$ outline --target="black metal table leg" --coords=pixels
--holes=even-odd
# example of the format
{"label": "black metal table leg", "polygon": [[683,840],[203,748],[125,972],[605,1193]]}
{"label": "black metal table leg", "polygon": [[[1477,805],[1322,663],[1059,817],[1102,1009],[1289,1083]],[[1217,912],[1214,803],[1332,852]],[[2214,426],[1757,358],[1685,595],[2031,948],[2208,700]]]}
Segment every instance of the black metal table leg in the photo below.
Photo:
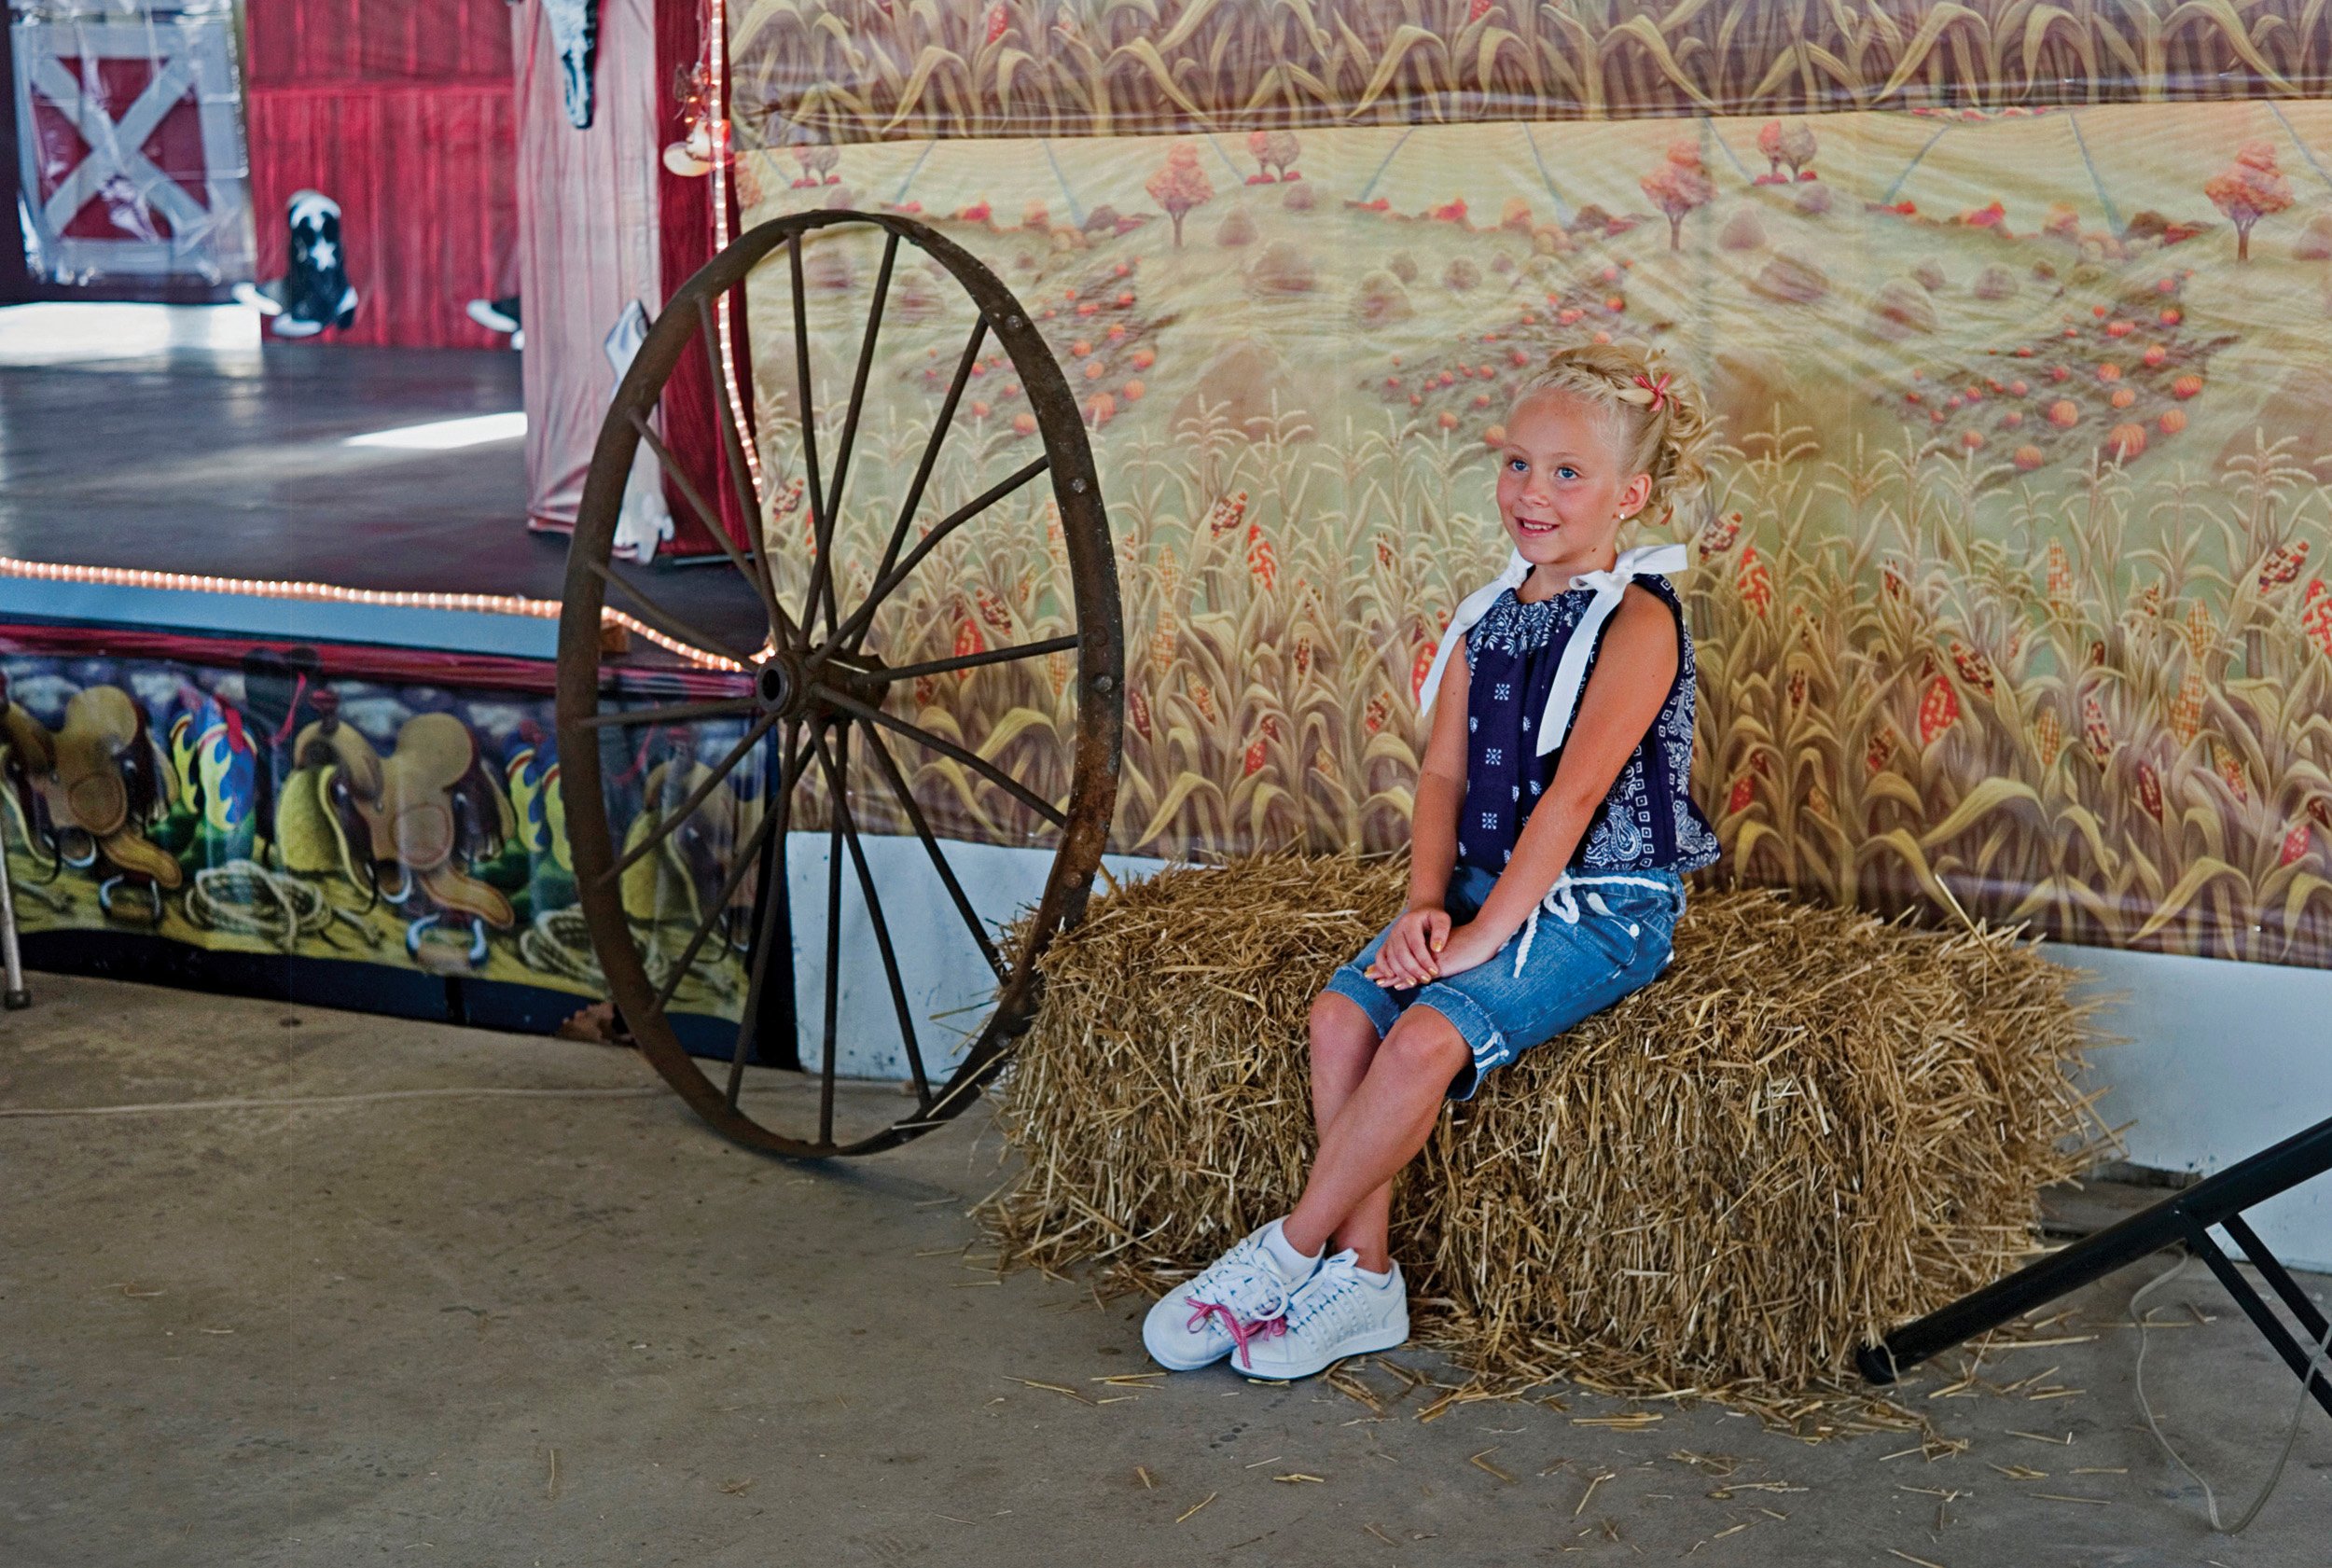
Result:
{"label": "black metal table leg", "polygon": [[[2296,1373],[2306,1377],[2309,1350],[2300,1346],[2207,1233],[2209,1226],[2223,1224],[2312,1339],[2320,1340],[2326,1324],[2272,1253],[2242,1218],[2242,1212],[2332,1169],[2332,1118],[2292,1136],[2090,1237],[2075,1242],[1888,1335],[1880,1344],[1862,1346],[1855,1358],[1866,1380],[1885,1385],[1925,1360],[2170,1245],[2184,1244],[2200,1253]],[[2319,1372],[2308,1386],[2332,1414],[2332,1384]]]}

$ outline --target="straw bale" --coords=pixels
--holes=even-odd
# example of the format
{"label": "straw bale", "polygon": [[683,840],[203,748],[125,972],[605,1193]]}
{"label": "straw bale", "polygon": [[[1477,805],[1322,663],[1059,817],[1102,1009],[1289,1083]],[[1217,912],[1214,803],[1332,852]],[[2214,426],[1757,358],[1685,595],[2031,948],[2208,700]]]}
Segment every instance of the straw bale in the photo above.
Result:
{"label": "straw bale", "polygon": [[[1694,887],[1664,977],[1492,1077],[1472,1103],[1454,1106],[1396,1187],[1394,1247],[1409,1279],[1417,1334],[1487,1383],[1514,1388],[1564,1376],[1607,1392],[1666,1395],[1687,1389],[1755,1402],[1761,1392],[1843,1384],[1855,1346],[2006,1271],[2036,1246],[2036,1189],[2082,1169],[2098,1148],[2095,1121],[2072,1081],[2092,1006],[2067,1001],[2068,974],[2014,930],[1934,932],[1759,890]],[[1401,862],[1274,853],[1212,867],[1175,868],[1101,896],[1048,953],[1046,1003],[998,1089],[1000,1121],[1025,1166],[979,1213],[1007,1262],[1056,1271],[1095,1266],[1117,1287],[1162,1288],[1293,1202],[1312,1150],[1306,1043],[1308,1006],[1330,973],[1400,909],[1408,875]]]}

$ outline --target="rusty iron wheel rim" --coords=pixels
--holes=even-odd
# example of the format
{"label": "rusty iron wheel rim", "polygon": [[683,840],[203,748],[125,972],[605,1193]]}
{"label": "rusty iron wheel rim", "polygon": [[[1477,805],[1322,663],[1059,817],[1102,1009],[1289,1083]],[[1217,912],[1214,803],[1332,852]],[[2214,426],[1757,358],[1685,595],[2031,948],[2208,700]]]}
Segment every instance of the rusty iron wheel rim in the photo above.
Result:
{"label": "rusty iron wheel rim", "polygon": [[[771,220],[743,234],[678,289],[638,349],[600,429],[570,546],[558,645],[557,723],[568,837],[578,902],[618,1016],[632,1041],[687,1103],[725,1137],[762,1152],[804,1159],[894,1147],[949,1120],[972,1103],[1033,1020],[1042,992],[1038,961],[1057,932],[1081,917],[1112,822],[1121,754],[1124,652],[1115,562],[1086,428],[1066,378],[1020,303],[985,264],[930,229],[898,215],[821,210]],[[691,342],[715,343],[715,302],[743,286],[755,266],[783,248],[790,271],[808,508],[821,547],[831,537],[895,256],[904,243],[940,265],[970,298],[978,315],[925,450],[926,479],[986,338],[1006,353],[1035,416],[1045,455],[934,525],[932,534],[901,554],[923,486],[912,484],[869,598],[844,611],[826,571],[827,548],[816,548],[799,618],[781,600],[762,552],[740,552],[713,520],[728,563],[755,589],[771,632],[760,650],[705,635],[658,602],[643,578],[617,572],[611,553],[625,482],[641,446],[676,472],[648,422]],[[1075,652],[1076,721],[1066,804],[1045,801],[969,753],[951,753],[1054,825],[1056,844],[1042,895],[1011,951],[998,951],[964,897],[885,742],[930,747],[936,738],[883,712],[883,694],[926,665],[886,668],[876,680],[852,660],[879,604],[906,581],[940,538],[1039,477],[1048,479],[1069,561],[1076,635],[983,653],[975,663]],[[768,975],[779,934],[792,946],[792,895],[786,876],[769,874],[773,846],[784,843],[793,794],[812,767],[829,783],[829,886],[840,888],[845,847],[880,935],[884,926],[848,804],[867,796],[870,770],[902,808],[998,978],[991,1011],[945,1082],[930,1081],[906,1017],[898,957],[885,936],[878,944],[917,1092],[915,1112],[863,1135],[837,1137],[833,1126],[838,1039],[824,1023],[817,1131],[805,1135],[758,1121],[739,1090],[745,1065],[782,1060],[761,1048],[774,1005],[785,1028],[798,1028],[799,997]],[[682,972],[726,914],[716,899],[664,988],[653,982],[623,907],[619,876],[643,847],[618,854],[602,771],[601,730],[715,717],[746,719],[746,734],[713,784],[770,745],[776,751],[779,797],[764,812],[743,1009],[724,1082],[716,1083],[681,1044],[665,1011]],[[849,411],[830,477],[820,468],[801,271],[802,236],[837,224],[870,226],[884,232],[883,260],[857,354]],[[630,613],[667,633],[749,666],[722,697],[643,710],[604,707],[617,688],[603,647],[602,613],[613,586]],[[716,368],[712,373],[725,473],[746,517],[762,517]],[[825,996],[835,995],[837,923],[829,919]],[[877,768],[851,771],[853,742],[865,735]],[[673,486],[701,520],[714,511],[686,480]],[[764,549],[783,548],[776,529],[762,528]]]}

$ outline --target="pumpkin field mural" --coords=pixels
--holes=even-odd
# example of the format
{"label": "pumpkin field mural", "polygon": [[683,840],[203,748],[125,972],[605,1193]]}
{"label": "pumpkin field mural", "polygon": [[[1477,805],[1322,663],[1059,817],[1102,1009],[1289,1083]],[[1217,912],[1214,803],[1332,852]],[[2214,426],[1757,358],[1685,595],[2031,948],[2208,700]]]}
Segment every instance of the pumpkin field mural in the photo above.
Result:
{"label": "pumpkin field mural", "polygon": [[[742,222],[816,204],[911,214],[984,258],[1041,320],[1091,427],[1126,593],[1128,756],[1113,849],[1164,857],[1403,843],[1419,743],[1416,696],[1450,607],[1504,558],[1487,445],[1519,382],[1554,344],[1594,336],[1651,339],[1695,368],[1725,424],[1714,485],[1693,513],[1648,526],[1694,548],[1682,588],[1700,649],[1695,790],[1727,846],[1718,872],[1878,909],[1956,908],[2081,942],[2321,965],[2332,949],[2332,110],[2250,70],[2255,101],[2156,103],[2134,77],[2075,101],[2033,90],[2085,23],[2042,28],[1955,90],[1955,45],[1918,44],[1924,91],[1879,90],[1912,53],[1916,20],[1845,90],[1764,114],[1674,61],[1581,113],[1575,90],[1467,93],[1525,16],[1585,15],[1576,6],[1163,7],[1141,58],[1120,6],[996,6],[965,40],[939,36],[940,13],[767,0],[732,22]],[[908,251],[891,283],[834,566],[868,581],[970,326],[970,312],[918,273]],[[944,547],[956,576],[884,627],[884,658],[927,659],[1069,631],[1064,562],[1030,514]],[[1035,660],[917,682],[918,722],[994,756],[1065,722],[1064,671]],[[780,265],[757,277],[747,332],[772,528],[799,531],[792,285]],[[981,493],[1036,450],[1025,401],[992,348],[978,360],[923,507],[933,518]],[[826,232],[803,247],[815,384],[848,384],[881,246]],[[1364,12],[1433,36],[1368,76],[1306,29]],[[958,770],[932,782],[947,832],[1009,843],[1017,818],[992,787]],[[2157,53],[2201,60],[2222,48],[2183,22]],[[2317,71],[2328,49],[2320,29],[2269,66]]]}

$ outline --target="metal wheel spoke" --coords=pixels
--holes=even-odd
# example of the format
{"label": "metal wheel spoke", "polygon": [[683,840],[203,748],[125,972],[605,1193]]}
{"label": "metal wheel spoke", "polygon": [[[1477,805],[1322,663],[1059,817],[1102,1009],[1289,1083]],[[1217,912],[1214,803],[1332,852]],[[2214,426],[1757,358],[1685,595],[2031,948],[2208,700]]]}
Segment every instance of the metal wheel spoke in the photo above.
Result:
{"label": "metal wheel spoke", "polygon": [[878,731],[870,726],[866,731],[866,742],[879,763],[888,784],[914,828],[942,882],[990,967],[1000,979],[1007,978],[1009,970],[941,850],[906,781]]}
{"label": "metal wheel spoke", "polygon": [[778,601],[770,568],[762,505],[758,491],[746,464],[738,420],[723,370],[718,332],[710,300],[701,297],[697,306],[701,338],[708,359],[726,465],[738,505],[749,529],[749,548],[742,554],[730,545],[725,533],[707,522],[739,571],[751,578],[770,617],[773,641],[780,646],[795,645],[798,634],[793,621]]}
{"label": "metal wheel spoke", "polygon": [[[742,1088],[745,1060],[757,1036],[757,1004],[762,991],[774,947],[770,937],[774,922],[764,922],[757,931],[750,963],[746,1000],[740,1015],[724,1090],[725,1100],[730,1110],[736,1110]],[[784,863],[781,839],[778,864],[782,870]]]}
{"label": "metal wheel spoke", "polygon": [[[778,797],[770,813],[778,823],[773,837],[764,847],[760,855],[762,878],[755,898],[753,951],[749,959],[747,990],[740,1013],[725,1097],[733,1111],[741,1089],[744,1059],[752,1046],[761,1044],[764,1062],[772,1058],[762,1026],[762,1010],[768,969],[773,953],[783,950],[787,971],[778,992],[784,1004],[776,1033],[784,1042],[784,1057],[798,1062],[798,1034],[792,968],[793,955],[789,871],[785,839],[790,827],[791,788],[787,786]],[[782,742],[798,777],[805,754],[798,744],[798,724],[789,724]]]}
{"label": "metal wheel spoke", "polygon": [[[909,488],[875,576],[879,582],[893,567],[922,502],[922,498],[983,344],[989,323],[984,313],[976,319],[923,455]],[[863,624],[850,641],[854,651],[861,645],[866,628]]]}
{"label": "metal wheel spoke", "polygon": [[[814,404],[812,400],[804,277],[798,230],[787,236],[797,354],[798,405],[805,459],[806,493],[812,511],[816,552],[821,561],[830,553],[834,520],[825,507],[823,480],[817,453]],[[806,598],[800,619],[805,640],[813,623],[822,596],[826,605],[829,631],[837,617],[830,576],[820,579],[813,567],[812,591]]]}
{"label": "metal wheel spoke", "polygon": [[717,637],[672,612],[622,575],[597,562],[586,562],[587,568],[607,585],[623,592],[634,604],[644,619],[682,643],[724,657],[743,667],[752,667],[756,656],[736,649],[725,640]]}
{"label": "metal wheel spoke", "polygon": [[717,544],[733,566],[754,583],[762,602],[771,641],[781,645],[790,641],[791,625],[762,576],[745,559],[729,534],[718,515],[645,419],[634,410],[630,415],[631,423],[695,515],[702,528]]}
{"label": "metal wheel spoke", "polygon": [[725,781],[737,765],[769,732],[778,721],[778,715],[770,714],[755,722],[702,783],[687,796],[677,809],[666,813],[662,822],[646,837],[619,855],[611,868],[599,879],[601,885],[612,887],[630,867],[659,846]]}
{"label": "metal wheel spoke", "polygon": [[[724,526],[715,508],[707,502],[674,457],[655,434],[648,423],[635,410],[630,416],[634,428],[697,515],[700,522],[740,573],[753,581],[763,603],[772,642],[790,641],[790,623],[760,573],[744,559]],[[757,510],[747,514],[757,519]]]}
{"label": "metal wheel spoke", "polygon": [[825,643],[805,660],[805,673],[813,673],[849,639],[862,634],[881,603],[914,572],[915,566],[959,527],[1031,481],[1048,467],[1049,458],[1039,457],[942,520],[924,535],[907,558],[875,582],[867,599],[841,626],[832,631]]}
{"label": "metal wheel spoke", "polygon": [[[839,527],[841,502],[880,326],[899,241],[896,231],[888,234],[868,312],[824,513],[830,530]],[[829,606],[829,628],[833,622],[831,549],[822,547],[813,563],[809,600],[814,605],[823,596]]]}
{"label": "metal wheel spoke", "polygon": [[741,716],[755,710],[757,705],[749,698],[732,698],[660,705],[648,708],[612,711],[585,715],[578,722],[588,728],[625,728],[688,722],[709,718]]}
{"label": "metal wheel spoke", "polygon": [[715,927],[771,835],[785,819],[784,806],[807,756],[807,748],[797,748],[783,760],[778,798],[735,853],[733,865],[704,919],[699,923],[656,1000],[659,1011],[666,1009],[685,977],[690,970],[701,947]]}
{"label": "metal wheel spoke", "polygon": [[[829,835],[829,880],[826,913],[826,954],[822,1027],[823,1037],[818,1141],[821,1145],[831,1145],[837,1065],[837,1034],[840,953],[840,912],[843,846],[839,797]],[[840,743],[847,748],[847,729]]]}
{"label": "metal wheel spoke", "polygon": [[812,689],[819,698],[835,708],[892,729],[980,773],[1056,826],[1066,827],[1068,819],[1062,811],[1038,796],[987,759],[915,725],[876,709],[822,685],[813,685]]}
{"label": "metal wheel spoke", "polygon": [[816,749],[828,781],[838,820],[848,845],[885,972],[921,1112],[929,1110],[930,1089],[896,956],[874,881],[855,825],[848,811],[845,778],[821,740]]}
{"label": "metal wheel spoke", "polygon": [[691,969],[702,945],[726,915],[729,905],[770,834],[775,814],[765,814],[762,821],[738,848],[735,863],[701,920],[698,923],[670,975],[659,991],[657,1004],[659,1010],[667,1009],[678,988]]}
{"label": "metal wheel spoke", "polygon": [[1081,637],[1073,634],[1027,645],[1016,645],[981,653],[904,666],[876,668],[865,672],[857,677],[868,682],[895,683],[906,679],[956,672],[983,666],[1023,659],[1052,653],[1076,650],[1080,645]]}

